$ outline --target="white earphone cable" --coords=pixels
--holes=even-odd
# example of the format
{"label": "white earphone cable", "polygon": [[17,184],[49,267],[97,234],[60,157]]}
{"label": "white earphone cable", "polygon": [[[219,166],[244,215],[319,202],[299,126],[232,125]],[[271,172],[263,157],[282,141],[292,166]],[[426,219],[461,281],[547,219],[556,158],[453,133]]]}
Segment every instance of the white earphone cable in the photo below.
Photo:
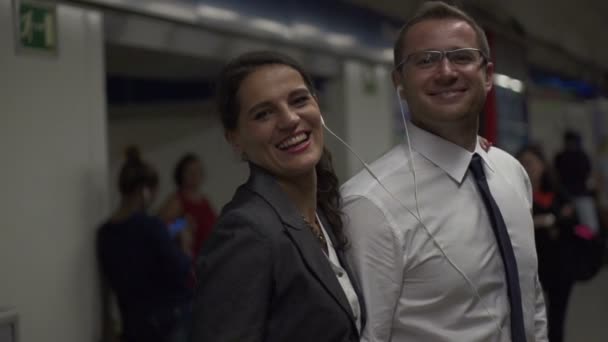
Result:
{"label": "white earphone cable", "polygon": [[450,258],[423,221],[420,211],[418,197],[418,192],[417,179],[413,155],[410,138],[404,111],[399,94],[397,89],[397,94],[401,111],[401,114],[404,126],[408,149],[409,156],[414,183],[414,192],[416,207],[416,214],[407,206],[384,185],[370,167],[356,151],[347,143],[330,129],[325,123],[321,116],[322,126],[333,136],[339,141],[358,159],[369,174],[381,187],[411,215],[415,218],[444,257],[455,271],[460,274],[467,284],[473,291],[475,297],[481,304],[488,315],[493,317],[498,331],[502,334],[502,330],[497,316],[491,313],[487,305],[485,305],[477,288],[466,274]]}
{"label": "white earphone cable", "polygon": [[[458,272],[473,291],[476,298],[483,306],[488,315],[494,318],[498,331],[502,334],[502,329],[498,321],[498,317],[492,314],[487,306],[482,299],[477,288],[466,274],[466,273],[459,268],[451,259],[423,222],[423,219],[420,213],[418,198],[418,192],[417,179],[410,137],[406,118],[399,90],[402,86],[397,87],[397,97],[399,104],[401,115],[408,147],[409,159],[411,164],[411,168],[414,184],[414,192],[416,207],[418,214],[418,220],[441,253],[451,266]],[[394,199],[396,197],[391,194]],[[400,201],[399,201],[402,205],[404,204]]]}

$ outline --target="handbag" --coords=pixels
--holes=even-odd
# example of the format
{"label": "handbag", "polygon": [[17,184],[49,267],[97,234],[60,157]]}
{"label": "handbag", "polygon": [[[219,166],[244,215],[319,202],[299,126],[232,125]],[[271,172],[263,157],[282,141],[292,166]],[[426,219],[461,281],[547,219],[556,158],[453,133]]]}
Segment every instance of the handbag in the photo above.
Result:
{"label": "handbag", "polygon": [[590,228],[583,225],[575,226],[574,232],[574,236],[572,240],[572,248],[574,260],[573,270],[574,272],[574,279],[577,281],[583,282],[591,280],[600,270],[604,263],[604,256],[606,248],[606,241],[602,234],[593,233]]}

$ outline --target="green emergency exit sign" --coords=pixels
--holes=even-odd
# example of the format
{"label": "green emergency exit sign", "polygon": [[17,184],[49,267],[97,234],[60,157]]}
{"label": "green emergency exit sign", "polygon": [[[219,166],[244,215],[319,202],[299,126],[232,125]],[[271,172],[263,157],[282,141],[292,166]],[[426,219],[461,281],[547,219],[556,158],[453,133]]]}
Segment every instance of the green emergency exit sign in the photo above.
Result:
{"label": "green emergency exit sign", "polygon": [[57,49],[57,23],[56,6],[51,3],[45,3],[36,1],[22,0],[14,0],[16,35],[18,50],[23,50],[36,51],[44,53],[55,54]]}

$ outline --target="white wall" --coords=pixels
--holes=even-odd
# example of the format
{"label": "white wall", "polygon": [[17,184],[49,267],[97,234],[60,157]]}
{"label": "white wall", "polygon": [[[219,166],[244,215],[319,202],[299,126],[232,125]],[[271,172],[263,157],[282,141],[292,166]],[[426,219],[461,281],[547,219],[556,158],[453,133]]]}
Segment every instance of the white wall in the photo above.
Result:
{"label": "white wall", "polygon": [[120,167],[124,161],[124,152],[126,147],[134,144],[138,146],[144,159],[157,168],[160,178],[159,194],[156,205],[157,207],[175,187],[173,183],[173,168],[180,157],[184,154],[190,152],[196,153],[202,160],[206,174],[203,186],[203,190],[217,212],[231,198],[237,186],[246,180],[248,169],[245,162],[241,162],[224,139],[222,127],[214,111],[213,103],[187,103],[183,104],[156,104],[109,108],[110,118],[108,129],[108,137],[110,153],[112,200],[113,205],[118,205],[118,195],[116,181]]}
{"label": "white wall", "polygon": [[[395,114],[393,105],[395,96],[390,77],[390,71],[387,67],[368,64],[358,61],[348,59],[345,63],[343,76],[346,125],[346,139],[366,162],[372,162],[393,146],[395,139]],[[348,174],[352,175],[362,168],[361,163],[349,152],[348,157]],[[366,89],[366,83],[371,83],[374,90]]]}
{"label": "white wall", "polygon": [[58,5],[58,56],[53,58],[25,55],[15,55],[10,0],[0,2],[0,155],[3,161],[0,171],[0,305],[14,306],[19,313],[21,342],[57,341],[74,342],[98,341],[99,329],[97,272],[94,254],[94,228],[107,213],[107,165],[105,127],[102,17],[98,12]]}

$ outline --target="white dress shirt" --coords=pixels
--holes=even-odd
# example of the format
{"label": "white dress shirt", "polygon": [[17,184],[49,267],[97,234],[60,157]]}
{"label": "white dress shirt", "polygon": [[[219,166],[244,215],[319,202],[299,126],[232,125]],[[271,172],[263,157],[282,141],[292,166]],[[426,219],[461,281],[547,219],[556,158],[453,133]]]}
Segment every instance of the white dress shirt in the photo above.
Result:
{"label": "white dress shirt", "polygon": [[[472,175],[468,170],[473,153],[428,132],[409,124],[418,191],[418,203],[422,220],[434,238],[430,237],[423,227],[400,203],[416,213],[415,189],[407,143],[398,145],[372,164],[371,168],[392,195],[388,193],[364,170],[343,185],[345,227],[351,245],[349,257],[362,286],[368,315],[362,341],[425,342],[471,342],[510,341],[510,311],[504,267],[487,212]],[[545,308],[542,292],[537,276],[537,261],[531,212],[532,199],[530,183],[523,167],[509,154],[493,146],[487,154],[478,144],[475,152],[482,157],[489,187],[503,215],[517,260],[527,341],[547,341]],[[436,244],[440,245],[447,256],[470,280],[479,295],[479,301],[473,289],[448,261]]]}

